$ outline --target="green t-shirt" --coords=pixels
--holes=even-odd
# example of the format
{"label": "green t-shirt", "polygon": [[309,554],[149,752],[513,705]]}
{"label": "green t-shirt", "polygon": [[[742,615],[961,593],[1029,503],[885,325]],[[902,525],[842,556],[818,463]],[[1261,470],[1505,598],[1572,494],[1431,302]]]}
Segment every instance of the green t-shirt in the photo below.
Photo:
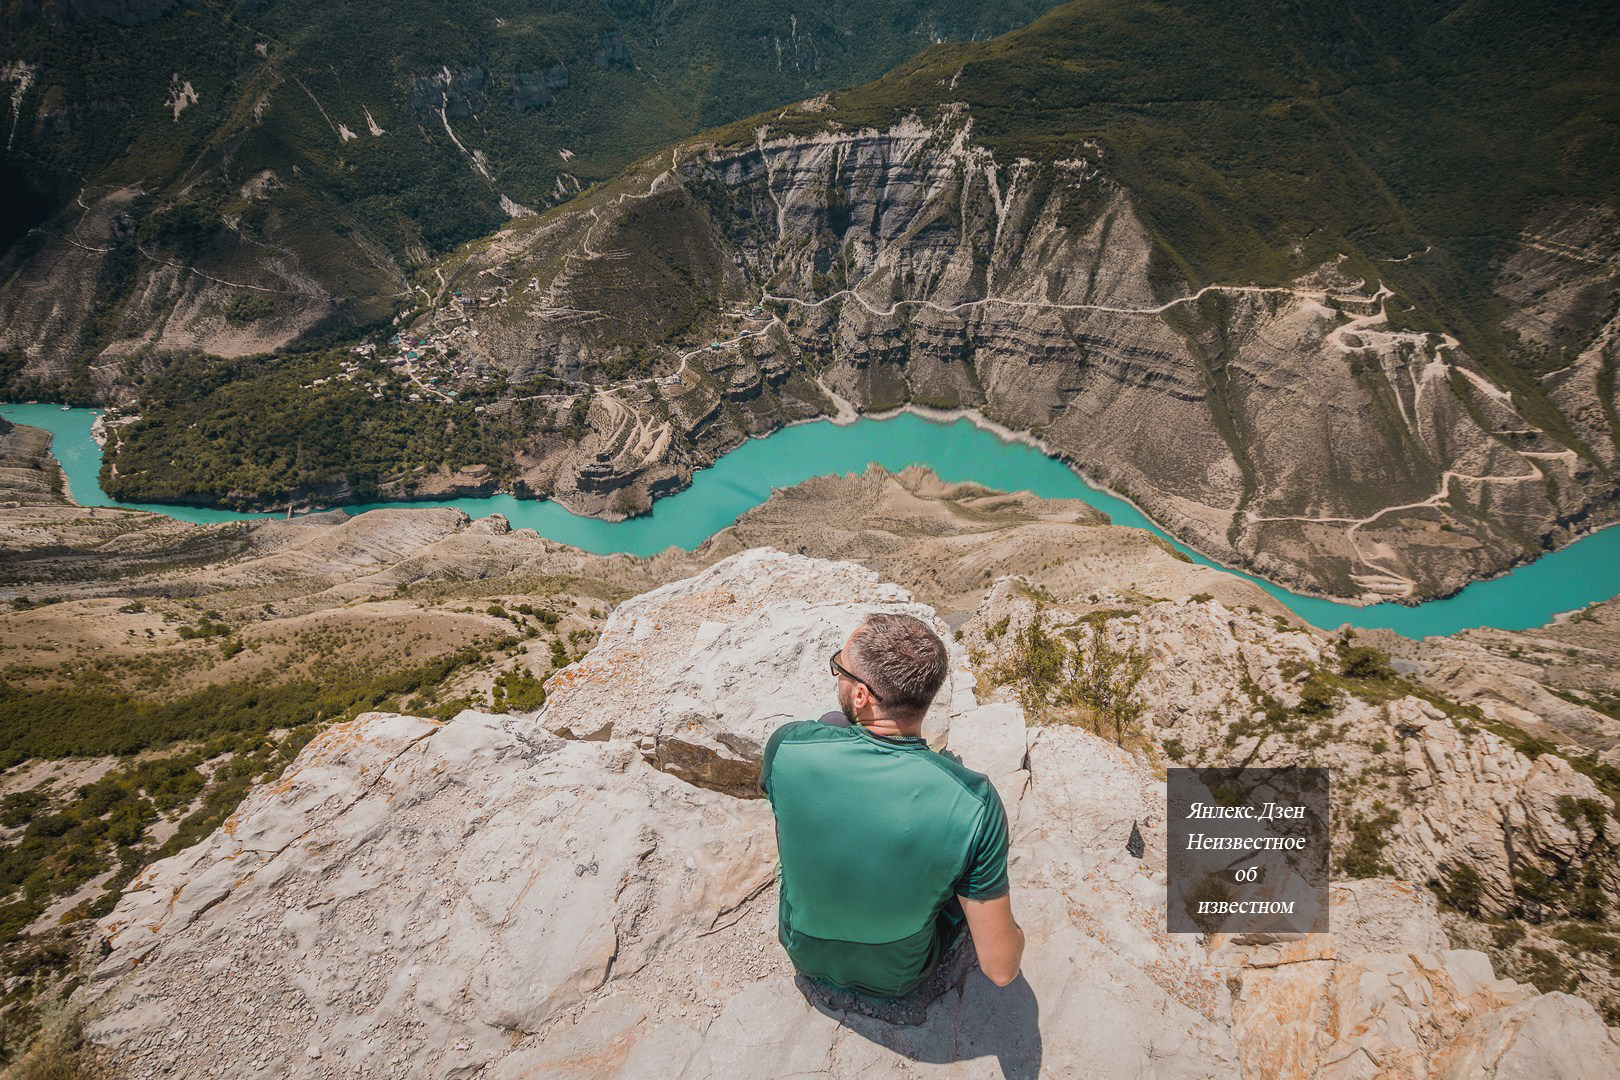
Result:
{"label": "green t-shirt", "polygon": [[804,720],[789,723],[772,734],[763,755],[760,784],[775,812],[780,861],[779,937],[799,972],[836,987],[884,997],[901,996],[917,986],[961,930],[962,916],[953,896],[985,901],[1007,894],[1008,829],[1001,801],[989,779],[930,749],[922,738],[874,736],[861,728]]}

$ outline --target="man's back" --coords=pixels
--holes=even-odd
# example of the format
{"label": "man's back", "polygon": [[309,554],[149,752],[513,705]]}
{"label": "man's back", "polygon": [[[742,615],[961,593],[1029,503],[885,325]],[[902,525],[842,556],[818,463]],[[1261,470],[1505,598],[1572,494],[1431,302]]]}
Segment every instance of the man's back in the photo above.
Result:
{"label": "man's back", "polygon": [[960,930],[962,917],[952,899],[989,900],[1007,893],[1007,828],[1002,804],[988,779],[930,750],[920,737],[877,737],[856,726],[842,727],[803,720],[780,728],[769,740],[762,762],[761,782],[775,810],[781,865],[780,938],[797,968],[806,975],[836,986],[882,996],[898,996],[915,987]]}

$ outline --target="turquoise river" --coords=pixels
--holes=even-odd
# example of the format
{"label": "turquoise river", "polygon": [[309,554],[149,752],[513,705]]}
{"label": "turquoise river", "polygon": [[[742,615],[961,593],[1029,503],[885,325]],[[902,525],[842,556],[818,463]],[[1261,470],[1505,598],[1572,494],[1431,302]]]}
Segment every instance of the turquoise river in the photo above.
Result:
{"label": "turquoise river", "polygon": [[[768,497],[773,489],[791,486],[814,476],[862,471],[872,462],[894,471],[912,464],[928,466],[946,481],[970,481],[1006,491],[1026,490],[1043,497],[1079,499],[1107,513],[1118,524],[1146,529],[1165,539],[1198,563],[1236,574],[1257,584],[1316,627],[1387,628],[1414,639],[1484,625],[1515,631],[1542,625],[1556,615],[1620,594],[1620,527],[1604,529],[1497,578],[1472,584],[1454,596],[1414,606],[1387,604],[1359,607],[1301,595],[1219,565],[1170,538],[1128,502],[1090,486],[1063,463],[1023,443],[1007,441],[964,420],[942,423],[903,413],[883,420],[865,419],[843,426],[824,421],[791,426],[762,439],[753,439],[695,475],[688,489],[656,502],[652,514],[616,523],[576,515],[556,503],[501,496],[345,507],[352,514],[384,506],[449,506],[475,517],[501,513],[516,527],[532,528],[545,537],[596,553],[652,554],[672,545],[689,551]],[[51,405],[3,405],[0,413],[15,422],[47,429],[53,434],[53,451],[65,469],[71,497],[80,504],[152,511],[195,524],[269,516],[174,505],[115,502],[100,487],[101,450],[89,434],[97,411]]]}

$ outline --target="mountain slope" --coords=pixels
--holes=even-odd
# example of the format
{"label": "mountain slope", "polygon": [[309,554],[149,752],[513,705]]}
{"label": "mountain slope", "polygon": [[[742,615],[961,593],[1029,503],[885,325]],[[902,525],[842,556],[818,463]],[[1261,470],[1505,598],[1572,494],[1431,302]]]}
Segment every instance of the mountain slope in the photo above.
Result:
{"label": "mountain slope", "polygon": [[352,327],[392,315],[412,294],[413,276],[434,253],[494,228],[509,216],[563,199],[678,136],[820,90],[873,77],[934,41],[1004,32],[1041,12],[1046,0],[990,5],[978,0],[819,6],[803,13],[786,3],[754,4],[741,11],[720,3],[477,0],[448,7],[414,0],[379,12],[363,4],[44,0],[6,7],[0,73],[9,97],[0,163],[0,195],[19,210],[0,227],[0,308],[6,329],[0,344],[24,349],[34,381],[89,393],[76,360],[87,351],[120,355],[145,346],[236,355],[264,350],[330,327]]}
{"label": "mountain slope", "polygon": [[[511,228],[446,264],[448,290],[479,290],[477,306],[450,302],[418,326],[433,340],[456,338],[461,370],[599,384],[630,371],[679,378],[614,393],[650,426],[671,425],[668,458],[684,467],[805,409],[832,409],[828,391],[871,410],[910,404],[969,407],[1034,434],[1208,552],[1335,595],[1408,598],[1456,589],[1614,517],[1617,422],[1613,394],[1619,239],[1614,16],[1583,5],[1556,5],[1522,17],[1488,4],[1449,14],[1421,5],[1321,5],[1289,13],[1237,0],[1220,5],[1067,5],[992,43],[941,47],[876,83],[734,125],[645,164],[579,205]],[[653,464],[609,436],[636,426],[591,413],[628,485]],[[530,486],[598,507],[566,474],[529,477]]]}

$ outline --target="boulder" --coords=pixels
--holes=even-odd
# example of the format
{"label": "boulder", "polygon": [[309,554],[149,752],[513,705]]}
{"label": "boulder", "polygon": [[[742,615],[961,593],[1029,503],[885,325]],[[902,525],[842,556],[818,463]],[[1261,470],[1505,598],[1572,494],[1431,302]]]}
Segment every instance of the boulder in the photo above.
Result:
{"label": "boulder", "polygon": [[1620,1039],[1613,1028],[1606,1027],[1590,1004],[1565,993],[1553,993],[1530,998],[1518,1004],[1472,1018],[1460,1036],[1435,1058],[1433,1075],[1439,1080],[1574,1080],[1620,1075]]}
{"label": "boulder", "polygon": [[[565,739],[632,739],[655,767],[701,785],[743,797],[753,796],[765,739],[782,723],[837,708],[836,682],[828,662],[863,618],[878,611],[918,616],[950,643],[950,631],[929,607],[911,602],[909,593],[855,564],[826,562],[760,547],[731,557],[701,573],[628,600],[613,613],[591,653],[553,676],[537,723]],[[943,746],[954,711],[974,703],[956,688],[960,673],[943,688],[924,722],[924,734],[935,747]],[[960,646],[950,644],[961,669]]]}

